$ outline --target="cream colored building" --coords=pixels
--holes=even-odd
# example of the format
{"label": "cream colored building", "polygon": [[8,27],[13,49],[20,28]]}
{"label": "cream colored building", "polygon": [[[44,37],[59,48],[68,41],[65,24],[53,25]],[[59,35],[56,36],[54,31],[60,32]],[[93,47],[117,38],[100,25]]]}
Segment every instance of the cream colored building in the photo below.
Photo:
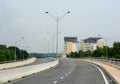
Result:
{"label": "cream colored building", "polygon": [[66,42],[66,54],[67,54],[71,53],[72,49],[72,42]]}
{"label": "cream colored building", "polygon": [[100,43],[99,41],[97,46],[100,48],[103,48],[104,47],[104,43],[100,41]]}
{"label": "cream colored building", "polygon": [[77,37],[64,37],[65,45],[65,54],[70,54],[71,52],[75,52],[79,50],[79,46],[78,48],[79,44],[77,40]]}
{"label": "cream colored building", "polygon": [[79,44],[79,50],[83,50],[84,48],[84,41],[80,41]]}

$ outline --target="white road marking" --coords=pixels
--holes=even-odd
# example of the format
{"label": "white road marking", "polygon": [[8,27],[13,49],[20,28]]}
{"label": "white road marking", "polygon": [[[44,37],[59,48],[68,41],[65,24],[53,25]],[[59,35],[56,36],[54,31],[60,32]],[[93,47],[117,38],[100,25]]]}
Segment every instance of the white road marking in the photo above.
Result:
{"label": "white road marking", "polygon": [[64,77],[60,77],[60,79],[64,79]]}
{"label": "white road marking", "polygon": [[66,77],[68,74],[65,74]]}
{"label": "white road marking", "polygon": [[53,84],[59,83],[58,82],[58,81],[54,81]]}
{"label": "white road marking", "polygon": [[98,69],[102,75],[105,82],[105,84],[109,84],[109,83],[105,75],[101,69],[97,66],[93,64],[89,63]]}
{"label": "white road marking", "polygon": [[[73,62],[73,67],[72,68],[69,72],[65,74],[65,76],[60,77],[60,79],[64,79],[66,75],[67,76],[71,73],[73,73],[71,72],[75,69],[76,65],[73,61],[72,64]],[[57,84],[58,82],[59,81],[55,81],[51,84]]]}

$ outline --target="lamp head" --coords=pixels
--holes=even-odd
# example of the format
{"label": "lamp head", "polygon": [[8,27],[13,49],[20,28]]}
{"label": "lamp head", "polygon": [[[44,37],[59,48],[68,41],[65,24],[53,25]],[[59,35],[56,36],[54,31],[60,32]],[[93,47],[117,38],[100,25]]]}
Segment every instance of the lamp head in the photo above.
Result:
{"label": "lamp head", "polygon": [[21,38],[24,39],[24,37]]}
{"label": "lamp head", "polygon": [[67,13],[70,13],[70,11],[67,11]]}

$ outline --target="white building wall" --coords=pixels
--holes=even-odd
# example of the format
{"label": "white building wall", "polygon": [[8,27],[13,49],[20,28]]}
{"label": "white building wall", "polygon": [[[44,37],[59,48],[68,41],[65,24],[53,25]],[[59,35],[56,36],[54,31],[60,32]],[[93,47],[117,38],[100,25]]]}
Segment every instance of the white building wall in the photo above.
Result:
{"label": "white building wall", "polygon": [[84,43],[84,47],[83,51],[88,51],[88,50],[92,51],[96,50],[97,46],[97,43]]}
{"label": "white building wall", "polygon": [[93,50],[96,50],[97,48],[97,43],[92,44],[93,46]]}
{"label": "white building wall", "polygon": [[78,44],[76,43],[72,43],[72,52],[74,52],[78,51]]}

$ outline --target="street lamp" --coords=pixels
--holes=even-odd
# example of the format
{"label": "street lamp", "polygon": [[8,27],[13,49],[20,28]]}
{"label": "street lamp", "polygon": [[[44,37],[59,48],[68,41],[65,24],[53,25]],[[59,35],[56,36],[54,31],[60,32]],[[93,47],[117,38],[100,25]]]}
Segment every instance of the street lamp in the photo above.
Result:
{"label": "street lamp", "polygon": [[[29,49],[29,46],[27,46],[27,49]],[[28,50],[27,50],[28,51]]]}
{"label": "street lamp", "polygon": [[[107,42],[107,38],[103,37],[105,41],[105,46],[106,58],[108,58],[108,50],[107,45],[108,47]],[[100,36],[102,35],[97,35]]]}
{"label": "street lamp", "polygon": [[57,35],[56,44],[56,54],[58,54],[58,25],[60,20],[66,15],[70,13],[70,11],[67,11],[66,13],[61,16],[62,17],[57,16],[57,18],[52,15],[52,14],[48,12],[44,12],[53,18],[56,22],[57,28],[56,26],[57,30],[56,28]]}
{"label": "street lamp", "polygon": [[107,43],[107,39],[105,39],[106,45],[105,49],[106,47],[106,56],[108,59],[108,52]]}
{"label": "street lamp", "polygon": [[49,54],[49,41],[47,39],[43,39],[47,42],[47,47],[46,48]]}
{"label": "street lamp", "polygon": [[[56,34],[52,34],[51,32],[47,31],[46,30],[47,34],[48,34],[52,36],[52,53],[54,53],[54,38]],[[58,34],[60,33],[62,32],[58,32]]]}
{"label": "street lamp", "polygon": [[[24,39],[24,37],[22,37],[22,38],[15,42],[15,52],[14,59],[16,62],[16,47],[17,43]],[[20,55],[21,55],[21,54],[20,53]]]}
{"label": "street lamp", "polygon": [[46,31],[47,33],[48,34],[52,36],[52,53],[54,53],[54,36],[56,36],[52,34],[48,31]]}

